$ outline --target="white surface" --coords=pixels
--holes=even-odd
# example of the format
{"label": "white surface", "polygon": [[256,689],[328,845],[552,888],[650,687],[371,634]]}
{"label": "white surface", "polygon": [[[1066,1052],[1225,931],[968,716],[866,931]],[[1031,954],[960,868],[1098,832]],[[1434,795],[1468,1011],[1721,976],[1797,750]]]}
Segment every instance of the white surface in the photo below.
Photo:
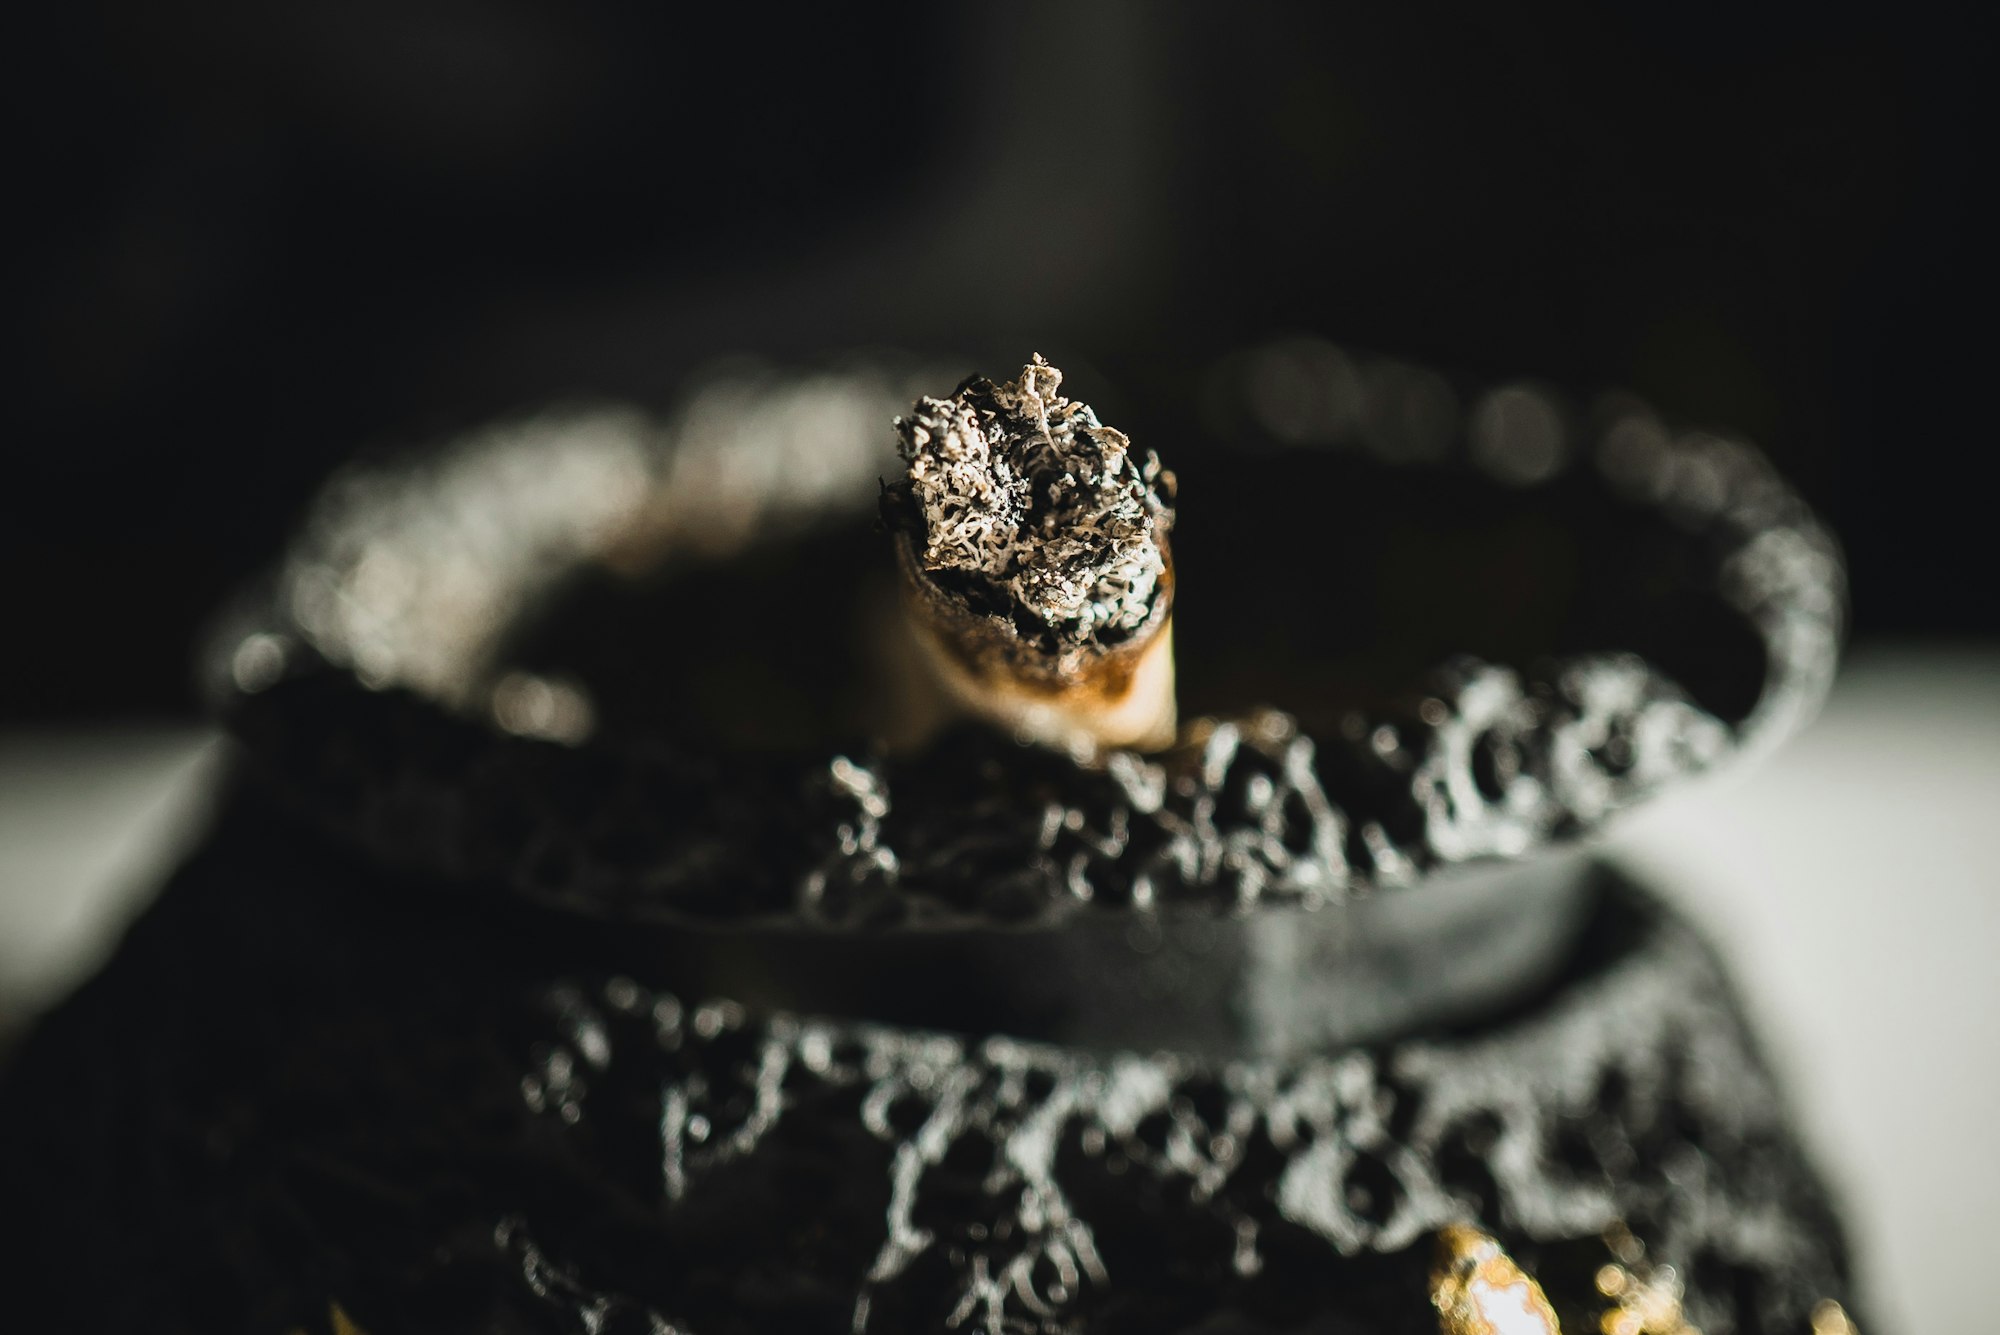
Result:
{"label": "white surface", "polygon": [[0,1019],[64,993],[92,969],[163,875],[167,866],[199,830],[217,760],[214,734],[193,727],[130,727],[0,734]]}
{"label": "white surface", "polygon": [[1994,1329],[1990,1248],[2000,1237],[2000,1148],[1993,1117],[2000,1099],[2000,875],[2000,653],[1861,655],[1849,664],[1822,718],[1751,774],[1723,775],[1645,809],[1619,830],[1614,844],[1628,863],[1670,891],[1717,935],[1773,1060],[1788,1083],[1803,1129],[1848,1205],[1865,1298],[1885,1331],[1983,1334]]}
{"label": "white surface", "polygon": [[[2000,1235],[1991,1204],[2000,1198],[2000,1135],[1992,1124],[2000,1099],[2000,875],[2000,651],[1865,654],[1849,665],[1824,716],[1753,772],[1722,775],[1654,805],[1618,829],[1612,850],[1681,901],[1718,936],[1773,1059],[1788,1080],[1806,1135],[1846,1198],[1871,1311],[1885,1320],[1868,1334],[1990,1331],[1988,1248]],[[218,761],[212,737],[190,729],[0,736],[0,1010],[45,1003],[88,971],[198,827]]]}

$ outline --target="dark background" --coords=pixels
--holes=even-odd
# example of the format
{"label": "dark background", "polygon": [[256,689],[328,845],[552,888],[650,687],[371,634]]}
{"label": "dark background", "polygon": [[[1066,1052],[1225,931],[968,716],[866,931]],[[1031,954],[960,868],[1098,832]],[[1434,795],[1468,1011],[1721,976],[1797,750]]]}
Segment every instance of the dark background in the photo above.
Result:
{"label": "dark background", "polygon": [[1744,432],[1770,450],[1833,521],[1850,550],[1860,639],[1989,636],[2000,630],[1983,477],[1993,441],[1991,264],[1973,202],[1993,164],[1974,132],[1980,45],[1942,19],[1904,7],[1863,19],[1751,5],[1608,10],[1583,4],[1338,6],[1083,4],[963,11],[913,2],[870,7],[346,0],[242,7],[180,2],[62,6],[9,41],[10,384],[0,480],[0,723],[192,711],[188,661],[195,628],[231,585],[268,560],[317,479],[356,447],[414,439],[543,398],[608,393],[661,403],[693,365],[745,348],[791,359],[858,344],[1037,349],[1189,367],[1240,342],[1295,328],[1469,372],[1636,388],[1678,419]]}

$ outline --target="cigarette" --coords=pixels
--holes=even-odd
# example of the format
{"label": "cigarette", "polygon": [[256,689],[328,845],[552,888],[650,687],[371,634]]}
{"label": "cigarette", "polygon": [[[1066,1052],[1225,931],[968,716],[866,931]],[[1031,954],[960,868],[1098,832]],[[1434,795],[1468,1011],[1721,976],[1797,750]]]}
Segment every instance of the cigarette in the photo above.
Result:
{"label": "cigarette", "polygon": [[1172,643],[1173,565],[1167,539],[1173,516],[1174,478],[1150,451],[1135,451],[1125,434],[1102,424],[1090,406],[1060,396],[1061,372],[1036,355],[1012,383],[972,377],[949,398],[924,398],[895,423],[908,477],[885,491],[883,510],[896,550],[905,616],[933,679],[959,708],[1029,739],[1087,757],[1114,748],[1158,748],[1172,744],[1176,729]]}

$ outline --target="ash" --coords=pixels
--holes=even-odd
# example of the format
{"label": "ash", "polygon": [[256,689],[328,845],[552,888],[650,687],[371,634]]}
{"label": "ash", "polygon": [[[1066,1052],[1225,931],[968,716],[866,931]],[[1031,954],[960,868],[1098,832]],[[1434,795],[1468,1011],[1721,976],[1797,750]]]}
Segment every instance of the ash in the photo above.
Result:
{"label": "ash", "polygon": [[925,397],[896,422],[902,455],[909,464],[909,494],[923,521],[922,567],[976,606],[1005,615],[1031,637],[1069,646],[1114,645],[1146,625],[1165,576],[1166,560],[1160,540],[1171,525],[1172,478],[1150,451],[1136,456],[1125,434],[1102,424],[1090,406],[1060,396],[1061,372],[1036,355],[1017,380],[1002,384],[976,376],[948,399]]}

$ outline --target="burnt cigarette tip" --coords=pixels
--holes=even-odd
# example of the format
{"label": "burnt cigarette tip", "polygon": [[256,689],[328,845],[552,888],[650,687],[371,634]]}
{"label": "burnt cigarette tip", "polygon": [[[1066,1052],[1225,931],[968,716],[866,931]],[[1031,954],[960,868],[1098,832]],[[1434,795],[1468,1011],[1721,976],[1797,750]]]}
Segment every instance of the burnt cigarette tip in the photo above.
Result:
{"label": "burnt cigarette tip", "polygon": [[[1011,703],[986,702],[982,712],[1012,719],[1038,700],[1041,713],[1073,714],[1087,731],[1092,715],[1127,718],[1113,729],[1119,744],[1160,735],[1172,729],[1171,670],[1142,660],[1150,651],[1166,654],[1174,577],[1167,537],[1173,522],[1174,479],[1151,451],[1135,450],[1126,434],[1103,424],[1091,407],[1061,395],[1062,373],[1038,355],[1009,383],[973,376],[948,398],[925,397],[895,423],[908,475],[885,493],[884,515],[893,530],[915,618],[953,661],[958,695],[999,694]],[[1165,697],[1164,704],[1143,706],[1124,697],[1137,687]],[[1128,717],[1142,714],[1153,721],[1135,733]]]}

